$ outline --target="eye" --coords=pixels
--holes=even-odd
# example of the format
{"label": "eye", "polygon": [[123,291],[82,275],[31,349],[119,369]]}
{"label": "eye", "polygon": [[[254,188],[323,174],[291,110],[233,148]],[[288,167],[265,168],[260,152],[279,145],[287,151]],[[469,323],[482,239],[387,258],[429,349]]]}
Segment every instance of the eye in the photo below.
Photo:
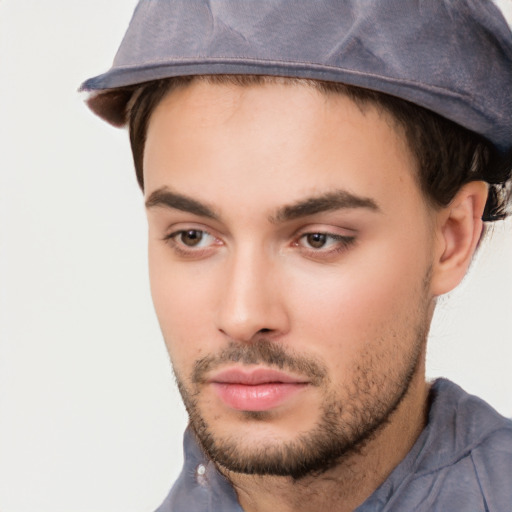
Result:
{"label": "eye", "polygon": [[328,253],[341,251],[348,247],[351,244],[355,242],[355,236],[346,236],[322,232],[304,233],[299,239],[297,245],[299,245],[306,250],[309,250],[313,252],[319,252]]}
{"label": "eye", "polygon": [[325,246],[328,240],[328,236],[324,233],[309,233],[311,234],[304,235],[305,239],[310,246],[316,249],[319,249]]}
{"label": "eye", "polygon": [[164,238],[178,254],[185,256],[190,255],[197,255],[203,251],[208,250],[211,246],[216,245],[219,241],[216,237],[204,230],[196,229],[184,229],[175,231],[168,235]]}
{"label": "eye", "polygon": [[182,243],[188,247],[195,247],[200,246],[202,241],[207,239],[209,235],[203,231],[199,230],[191,229],[193,230],[189,230],[181,231],[175,234],[175,239],[177,239]]}

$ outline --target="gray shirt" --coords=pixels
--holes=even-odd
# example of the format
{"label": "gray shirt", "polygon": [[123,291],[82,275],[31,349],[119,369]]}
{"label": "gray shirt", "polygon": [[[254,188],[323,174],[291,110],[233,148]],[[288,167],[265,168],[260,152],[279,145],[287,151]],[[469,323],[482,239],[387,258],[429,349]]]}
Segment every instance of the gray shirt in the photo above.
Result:
{"label": "gray shirt", "polygon": [[[463,391],[460,387],[445,379],[439,379],[432,386],[430,397],[431,403],[428,424],[406,457],[394,470],[387,479],[355,512],[422,512],[426,511],[445,512],[512,512],[512,421],[503,417],[482,400]],[[217,470],[214,464],[206,458],[197,444],[193,434],[187,429],[184,441],[185,462],[182,472],[165,501],[156,512],[243,512],[232,486]]]}

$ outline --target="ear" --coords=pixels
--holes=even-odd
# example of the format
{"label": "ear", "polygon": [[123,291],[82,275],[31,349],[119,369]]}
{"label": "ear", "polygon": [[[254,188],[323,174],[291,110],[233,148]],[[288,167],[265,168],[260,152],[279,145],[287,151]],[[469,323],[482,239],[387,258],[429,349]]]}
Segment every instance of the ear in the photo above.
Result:
{"label": "ear", "polygon": [[488,194],[488,187],[486,183],[481,181],[473,181],[462,187],[449,205],[438,212],[436,226],[436,240],[435,245],[436,249],[431,286],[432,293],[436,296],[444,294],[454,289],[462,280],[468,269],[481,237],[483,226],[482,217]]}

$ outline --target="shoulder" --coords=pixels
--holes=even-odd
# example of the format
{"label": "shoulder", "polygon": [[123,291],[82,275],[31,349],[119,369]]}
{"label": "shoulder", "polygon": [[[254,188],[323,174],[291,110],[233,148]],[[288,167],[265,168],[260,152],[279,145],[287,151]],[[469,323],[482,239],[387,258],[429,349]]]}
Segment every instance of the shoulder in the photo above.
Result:
{"label": "shoulder", "polygon": [[430,490],[427,499],[432,501],[431,507],[424,510],[457,510],[461,512],[512,512],[512,422],[503,418],[503,422],[501,426],[490,432],[466,449],[454,454],[453,458],[446,465],[438,467],[429,472],[417,475],[417,484],[430,486]]}
{"label": "shoulder", "polygon": [[512,420],[503,417],[484,401],[463,391],[460,387],[441,378],[432,385],[430,413],[427,426],[408,455],[392,473],[388,479],[357,512],[379,510],[389,512],[428,512],[442,510],[462,512],[512,512]]}
{"label": "shoulder", "polygon": [[449,381],[442,380],[436,382],[433,388],[434,400],[429,421],[431,434],[427,450],[417,468],[415,480],[430,486],[429,498],[432,499],[433,507],[424,510],[451,509],[461,511],[512,512],[512,420],[505,418],[484,401],[467,393]]}
{"label": "shoulder", "polygon": [[503,426],[491,433],[477,446],[470,452],[471,460],[474,466],[475,474],[485,501],[490,511],[512,510],[512,421],[504,420]]}

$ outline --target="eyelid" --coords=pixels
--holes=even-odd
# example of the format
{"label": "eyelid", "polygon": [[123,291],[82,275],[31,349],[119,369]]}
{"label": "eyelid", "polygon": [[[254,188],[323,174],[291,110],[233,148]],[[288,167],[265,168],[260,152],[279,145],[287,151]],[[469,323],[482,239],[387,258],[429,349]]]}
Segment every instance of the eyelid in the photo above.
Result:
{"label": "eyelid", "polygon": [[[220,238],[204,227],[190,224],[181,226],[177,225],[178,226],[172,226],[173,229],[169,229],[168,233],[161,239],[170,246],[173,251],[180,257],[196,259],[209,254],[214,250],[214,247],[222,244]],[[178,240],[179,235],[191,231],[201,232],[204,236],[208,236],[212,238],[212,242],[205,246],[188,246]]]}
{"label": "eyelid", "polygon": [[302,226],[300,229],[297,229],[294,235],[295,238],[299,238],[302,236],[315,233],[327,235],[336,238],[352,238],[358,236],[358,230],[352,228],[337,226],[329,224],[318,224],[310,224],[306,226]]}
{"label": "eyelid", "polygon": [[[333,257],[348,250],[350,246],[357,242],[356,230],[337,228],[333,226],[319,225],[311,225],[301,228],[294,237],[294,241],[292,245],[298,248],[305,256],[317,259]],[[331,243],[326,247],[315,248],[307,246],[301,242],[307,235],[321,234],[331,239]],[[351,233],[349,234],[341,234],[338,230]]]}
{"label": "eyelid", "polygon": [[171,239],[182,233],[190,232],[191,231],[195,231],[200,232],[206,235],[216,238],[213,234],[209,231],[205,229],[194,227],[183,227],[185,228],[174,229],[167,234],[163,237],[163,240],[166,240]]}
{"label": "eyelid", "polygon": [[[300,235],[297,240],[298,241],[310,235],[318,234],[323,235],[335,241],[341,242],[346,244],[350,243],[355,240],[356,237],[353,235],[340,235],[326,232],[322,231],[310,231],[312,232],[307,232]],[[316,249],[316,251],[320,251],[322,249]]]}
{"label": "eyelid", "polygon": [[199,231],[215,238],[220,238],[215,229],[208,225],[206,225],[200,222],[190,221],[183,221],[179,220],[168,224],[165,228],[165,234],[161,239],[168,239],[182,232],[193,231]]}

